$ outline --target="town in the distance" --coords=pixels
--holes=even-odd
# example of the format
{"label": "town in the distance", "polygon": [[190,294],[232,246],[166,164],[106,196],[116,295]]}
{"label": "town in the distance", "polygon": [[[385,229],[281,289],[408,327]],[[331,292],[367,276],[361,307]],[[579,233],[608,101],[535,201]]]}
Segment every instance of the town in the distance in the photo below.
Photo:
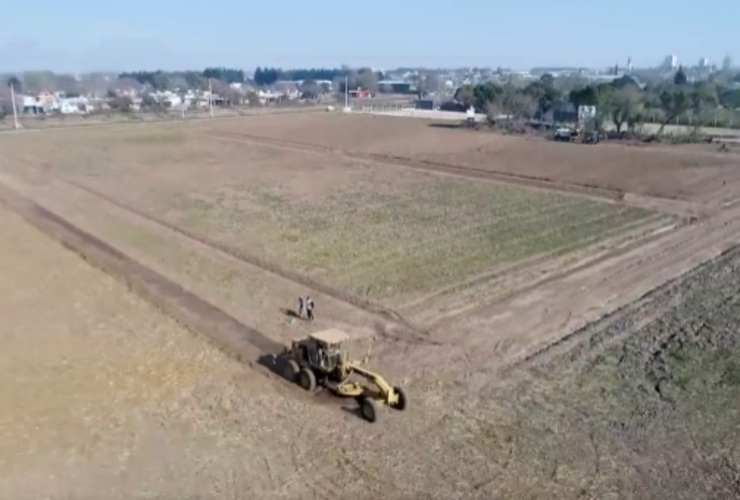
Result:
{"label": "town in the distance", "polygon": [[219,67],[208,68],[202,71],[139,71],[115,73],[62,74],[49,71],[26,71],[1,75],[5,84],[0,89],[0,123],[10,126],[13,120],[55,116],[83,116],[119,113],[202,113],[225,107],[311,105],[319,104],[358,107],[386,105],[429,110],[465,111],[473,105],[479,114],[489,118],[504,117],[531,122],[550,123],[577,121],[579,108],[591,108],[596,128],[635,133],[646,123],[657,124],[661,133],[666,125],[708,126],[733,128],[740,125],[740,71],[728,56],[717,65],[704,57],[694,64],[681,63],[677,55],[668,55],[661,64],[651,68],[634,68],[630,59],[602,70],[573,67],[539,67],[524,71],[501,68],[430,69],[416,68],[379,69],[350,67],[290,69],[259,67],[251,71]]}

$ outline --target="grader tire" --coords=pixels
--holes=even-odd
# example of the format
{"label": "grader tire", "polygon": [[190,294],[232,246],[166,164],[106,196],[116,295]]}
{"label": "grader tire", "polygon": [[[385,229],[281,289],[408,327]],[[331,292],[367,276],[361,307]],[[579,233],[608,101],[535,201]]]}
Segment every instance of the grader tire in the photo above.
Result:
{"label": "grader tire", "polygon": [[289,359],[284,363],[283,370],[283,375],[285,379],[293,383],[297,382],[297,380],[300,370],[298,363],[294,359]]}
{"label": "grader tire", "polygon": [[362,416],[365,420],[371,423],[377,422],[379,416],[378,411],[377,403],[373,399],[369,398],[363,398],[360,403],[360,408]]}
{"label": "grader tire", "polygon": [[403,411],[407,408],[408,401],[406,393],[401,387],[396,386],[393,388],[398,397],[397,401],[392,407],[397,410]]}
{"label": "grader tire", "polygon": [[301,387],[307,391],[311,392],[315,391],[316,387],[316,379],[315,375],[312,370],[307,368],[303,368],[300,372],[299,377],[299,383]]}

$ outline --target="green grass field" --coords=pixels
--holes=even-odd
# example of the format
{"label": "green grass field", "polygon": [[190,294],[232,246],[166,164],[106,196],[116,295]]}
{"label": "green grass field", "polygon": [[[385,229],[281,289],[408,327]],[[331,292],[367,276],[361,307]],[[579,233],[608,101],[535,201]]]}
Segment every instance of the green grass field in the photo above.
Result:
{"label": "green grass field", "polygon": [[336,286],[347,292],[373,300],[390,301],[407,298],[458,282],[482,272],[540,254],[574,249],[608,231],[612,233],[648,216],[648,212],[557,195],[455,180],[424,177],[417,183],[387,194],[372,185],[336,193],[321,201],[295,201],[277,191],[265,189],[231,190],[212,200],[180,198],[177,210],[169,212],[172,221],[199,232],[217,235],[229,243],[274,259]]}

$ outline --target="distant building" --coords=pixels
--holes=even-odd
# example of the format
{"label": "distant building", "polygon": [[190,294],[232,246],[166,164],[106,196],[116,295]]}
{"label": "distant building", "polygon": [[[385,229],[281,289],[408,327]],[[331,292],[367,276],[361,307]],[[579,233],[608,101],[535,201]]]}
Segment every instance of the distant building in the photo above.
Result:
{"label": "distant building", "polygon": [[662,66],[661,64],[661,69],[668,71],[675,71],[679,65],[679,61],[677,55],[668,55],[664,60]]}
{"label": "distant building", "polygon": [[728,54],[723,60],[722,68],[724,71],[728,71],[732,69],[732,60],[730,56]]}
{"label": "distant building", "polygon": [[377,84],[380,92],[386,93],[390,93],[405,94],[412,93],[411,83],[406,81],[400,80],[380,80]]}
{"label": "distant building", "polygon": [[352,90],[348,90],[349,97],[357,99],[363,99],[372,98],[373,94],[370,90],[359,88]]}
{"label": "distant building", "polygon": [[439,108],[439,103],[432,99],[417,99],[415,105],[415,109],[420,110],[434,110]]}
{"label": "distant building", "polygon": [[710,62],[708,58],[707,58],[704,57],[699,60],[698,67],[704,69],[710,67]]}

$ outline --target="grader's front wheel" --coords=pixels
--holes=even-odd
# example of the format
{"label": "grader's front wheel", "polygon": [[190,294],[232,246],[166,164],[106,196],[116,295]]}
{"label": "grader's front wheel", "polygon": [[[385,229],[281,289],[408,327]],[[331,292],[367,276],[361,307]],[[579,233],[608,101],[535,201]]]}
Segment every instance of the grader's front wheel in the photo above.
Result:
{"label": "grader's front wheel", "polygon": [[397,396],[397,400],[395,404],[391,405],[393,409],[400,410],[405,410],[407,406],[407,396],[404,390],[400,387],[397,386],[393,388]]}

